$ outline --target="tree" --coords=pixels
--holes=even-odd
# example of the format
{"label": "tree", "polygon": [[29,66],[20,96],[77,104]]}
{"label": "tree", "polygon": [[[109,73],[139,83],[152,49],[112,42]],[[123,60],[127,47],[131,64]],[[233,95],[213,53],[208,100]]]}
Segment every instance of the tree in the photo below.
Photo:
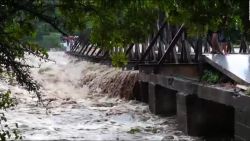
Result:
{"label": "tree", "polygon": [[[217,30],[222,26],[226,26],[239,29],[247,35],[249,32],[249,22],[247,12],[247,0],[238,1],[232,0],[204,0],[200,1],[194,0],[110,0],[21,0],[0,0],[0,72],[5,72],[14,77],[19,84],[24,86],[27,90],[36,92],[40,100],[39,89],[39,85],[31,78],[29,70],[30,66],[24,63],[24,56],[27,52],[43,59],[48,57],[46,51],[37,44],[26,39],[35,35],[37,21],[42,21],[48,24],[63,35],[71,34],[77,31],[82,31],[87,28],[91,28],[91,42],[101,47],[108,49],[114,47],[123,47],[133,43],[140,43],[145,41],[145,39],[157,29],[156,22],[163,13],[166,19],[169,23],[178,25],[184,23],[190,36],[204,36],[208,30]],[[227,17],[229,23],[224,25],[223,17]]]}
{"label": "tree", "polygon": [[62,37],[60,33],[59,33],[50,26],[44,22],[38,21],[37,20],[35,30],[36,28],[36,32],[34,36],[35,37],[30,37],[25,39],[34,43],[38,44],[39,46],[47,49],[47,50],[51,48],[60,48],[62,47],[60,43],[61,43],[61,37]]}
{"label": "tree", "polygon": [[[249,22],[246,8],[248,1],[244,0],[243,1],[227,0],[204,0],[200,1],[194,0],[160,0],[156,1],[152,0],[110,0],[95,0],[91,1],[77,0],[72,1],[62,0],[61,3],[75,7],[83,5],[91,10],[78,13],[80,9],[62,10],[64,16],[68,21],[72,21],[78,18],[79,22],[82,24],[81,28],[87,27],[89,24],[92,29],[92,41],[104,46],[108,46],[118,44],[134,42],[143,41],[143,39],[155,30],[155,23],[161,13],[164,13],[167,21],[173,24],[181,25],[183,22],[191,35],[200,35],[204,36],[208,30],[216,31],[223,26],[228,26],[228,28],[234,28],[244,30],[249,26]],[[225,17],[227,17],[227,24],[225,24]],[[72,16],[74,12],[79,14]]]}

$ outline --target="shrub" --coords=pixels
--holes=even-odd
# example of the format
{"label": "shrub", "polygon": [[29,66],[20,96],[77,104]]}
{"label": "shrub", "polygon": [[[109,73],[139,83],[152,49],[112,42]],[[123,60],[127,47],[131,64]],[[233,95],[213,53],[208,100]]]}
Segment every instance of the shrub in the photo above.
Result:
{"label": "shrub", "polygon": [[117,53],[115,53],[111,55],[112,63],[113,66],[117,67],[121,67],[127,64],[128,62],[127,56],[125,54],[121,52]]}
{"label": "shrub", "polygon": [[220,78],[220,77],[219,73],[211,70],[204,70],[203,77],[202,75],[201,81],[206,82],[210,84],[214,84],[219,82]]}

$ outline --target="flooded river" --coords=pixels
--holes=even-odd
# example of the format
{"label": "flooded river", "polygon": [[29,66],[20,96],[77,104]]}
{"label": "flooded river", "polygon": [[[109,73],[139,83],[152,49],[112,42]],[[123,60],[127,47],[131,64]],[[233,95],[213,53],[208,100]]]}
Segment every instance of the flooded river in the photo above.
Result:
{"label": "flooded river", "polygon": [[[98,64],[91,63],[86,61],[76,59],[61,52],[49,52],[50,59],[56,61],[44,62],[39,62],[38,58],[29,57],[29,61],[36,66],[41,66],[32,69],[32,76],[43,86],[41,89],[43,97],[44,103],[48,107],[37,106],[37,101],[35,95],[26,91],[18,85],[11,86],[2,81],[1,89],[10,89],[17,100],[18,104],[16,107],[8,110],[6,115],[10,124],[18,123],[22,134],[23,138],[29,140],[53,140],[57,139],[74,140],[195,140],[195,138],[187,136],[177,129],[175,117],[161,117],[151,114],[146,104],[132,100],[128,101],[117,97],[109,97],[99,87],[98,81],[103,83],[106,75],[112,76],[112,73],[120,72],[121,70]],[[85,74],[90,74],[95,77],[86,83],[81,82],[88,76]]]}

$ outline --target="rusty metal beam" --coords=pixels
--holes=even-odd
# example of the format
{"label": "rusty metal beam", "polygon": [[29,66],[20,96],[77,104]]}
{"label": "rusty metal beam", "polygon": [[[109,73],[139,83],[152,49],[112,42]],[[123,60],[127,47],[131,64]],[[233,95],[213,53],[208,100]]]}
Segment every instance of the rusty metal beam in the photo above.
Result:
{"label": "rusty metal beam", "polygon": [[82,52],[81,53],[83,56],[88,48],[88,46],[91,44],[88,44],[90,43],[86,44],[83,46],[84,48]]}
{"label": "rusty metal beam", "polygon": [[249,53],[249,49],[244,36],[243,38],[242,36],[240,47],[239,53]]}
{"label": "rusty metal beam", "polygon": [[89,48],[85,54],[84,52],[84,55],[88,55],[88,54],[91,50],[93,45],[91,43],[91,45],[87,47]]}
{"label": "rusty metal beam", "polygon": [[95,47],[94,45],[94,49],[91,53],[90,56],[92,56],[97,49],[96,45]]}
{"label": "rusty metal beam", "polygon": [[145,58],[150,52],[152,48],[156,42],[161,33],[166,26],[167,24],[165,21],[153,39],[148,47],[145,52],[142,56],[139,62],[142,62]]}
{"label": "rusty metal beam", "polygon": [[157,64],[159,65],[163,64],[164,61],[166,57],[170,52],[171,51],[172,51],[174,47],[184,31],[184,25],[183,23],[175,35],[171,42],[169,46],[166,50],[164,54],[158,62]]}
{"label": "rusty metal beam", "polygon": [[135,44],[130,44],[128,48],[129,49],[127,49],[125,54],[128,55],[128,54],[132,49],[134,45]]}
{"label": "rusty metal beam", "polygon": [[79,40],[79,38],[76,38],[78,39],[74,42],[73,46],[70,46],[70,51],[73,51],[78,44]]}
{"label": "rusty metal beam", "polygon": [[74,52],[79,46],[79,40],[76,40],[72,46],[70,48],[72,49],[70,50]]}
{"label": "rusty metal beam", "polygon": [[100,55],[103,50],[100,48],[96,55],[96,57],[99,56],[99,53]]}
{"label": "rusty metal beam", "polygon": [[81,54],[82,50],[83,52],[84,46],[82,46],[81,50],[77,53],[80,54]]}
{"label": "rusty metal beam", "polygon": [[198,62],[200,57],[202,54],[202,39],[200,38],[199,37],[196,43],[195,54],[195,61]]}

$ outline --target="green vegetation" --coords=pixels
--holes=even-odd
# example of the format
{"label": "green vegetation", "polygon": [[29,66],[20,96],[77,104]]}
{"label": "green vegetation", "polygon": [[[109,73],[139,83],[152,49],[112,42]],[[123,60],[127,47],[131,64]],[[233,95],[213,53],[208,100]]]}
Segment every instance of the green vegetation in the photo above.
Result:
{"label": "green vegetation", "polygon": [[18,139],[22,139],[22,136],[20,136],[20,133],[18,129],[18,125],[16,122],[15,127],[14,129],[13,127],[11,128],[7,123],[6,125],[7,120],[6,116],[5,118],[4,110],[7,110],[6,109],[14,106],[15,105],[13,100],[10,96],[11,92],[9,91],[7,91],[7,92],[0,95],[0,110],[1,108],[0,117],[0,125],[1,123],[0,132],[0,137],[1,141],[5,141],[7,138],[11,139],[9,138],[17,140]]}
{"label": "green vegetation", "polygon": [[[79,30],[83,30],[87,28],[91,29],[90,39],[93,44],[106,49],[110,49],[114,47],[124,47],[134,43],[144,43],[145,41],[153,31],[157,30],[156,22],[159,18],[162,22],[165,20],[171,24],[178,25],[184,23],[189,37],[203,38],[207,35],[208,31],[216,31],[223,28],[230,35],[233,42],[238,42],[241,38],[242,34],[243,35],[250,39],[250,25],[248,18],[248,1],[223,0],[204,0],[200,1],[194,0],[118,0],[96,0],[90,1],[78,0],[72,1],[62,0],[58,3],[68,6],[63,7],[59,7],[62,19],[66,19],[65,25],[72,32]],[[64,10],[69,9],[71,10]]]}
{"label": "green vegetation", "polygon": [[[249,29],[248,12],[248,2],[244,1],[224,0],[226,1],[217,0],[213,1],[209,0],[195,1],[197,0],[157,0],[159,1],[151,0],[111,0],[100,0],[86,1],[82,0],[74,1],[61,0],[60,3],[63,4],[68,5],[67,9],[72,9],[72,11],[61,8],[60,7],[63,18],[67,19],[66,25],[72,29],[72,31],[76,30],[80,24],[80,28],[91,28],[92,31],[91,36],[92,42],[98,44],[99,46],[107,48],[123,46],[133,43],[144,42],[145,40],[152,31],[156,29],[156,20],[160,17],[165,17],[169,23],[180,25],[184,22],[190,36],[205,36],[208,30],[215,31],[221,28],[233,29],[242,31],[246,34],[249,33]],[[78,12],[83,8],[85,12]],[[225,17],[227,17],[227,22],[225,22]],[[76,14],[71,14],[75,12]],[[74,21],[73,23],[69,21]]]}
{"label": "green vegetation", "polygon": [[113,66],[117,67],[121,67],[127,64],[128,62],[127,56],[123,53],[121,51],[120,53],[116,53],[111,55],[112,61]]}
{"label": "green vegetation", "polygon": [[47,35],[43,35],[42,40],[38,41],[38,44],[41,44],[39,45],[45,48],[59,48],[61,47],[60,42],[60,40],[61,34],[60,34],[56,32],[52,32]]}
{"label": "green vegetation", "polygon": [[32,39],[31,40],[36,43],[40,45],[42,47],[47,49],[54,48],[59,48],[61,47],[60,42],[61,44],[61,40],[60,40],[62,35],[50,26],[47,24],[40,21],[37,21],[36,30],[37,28],[36,33]]}
{"label": "green vegetation", "polygon": [[201,79],[202,82],[205,82],[211,84],[215,84],[219,82],[220,78],[220,74],[217,72],[209,70],[204,70],[204,73]]}

